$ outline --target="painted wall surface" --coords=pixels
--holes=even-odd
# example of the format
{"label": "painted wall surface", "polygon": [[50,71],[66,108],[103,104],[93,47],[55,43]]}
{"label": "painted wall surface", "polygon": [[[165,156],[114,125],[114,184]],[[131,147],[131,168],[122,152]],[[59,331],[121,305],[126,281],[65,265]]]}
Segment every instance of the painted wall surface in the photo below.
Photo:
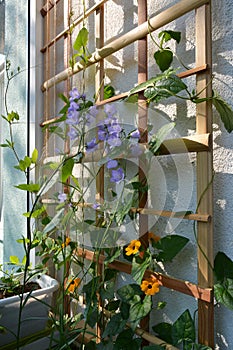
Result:
{"label": "painted wall surface", "polygon": [[[233,260],[232,250],[233,244],[232,234],[233,218],[232,212],[233,208],[232,192],[233,184],[233,135],[227,133],[216,111],[214,110],[214,196],[214,252],[223,251]],[[161,170],[154,179],[151,201],[156,209],[196,210],[195,186],[195,155],[191,154],[189,157],[175,156],[172,161],[165,158],[157,160]],[[213,44],[213,60],[214,88],[233,108],[233,55],[232,46],[233,24],[233,7],[232,0],[212,0]],[[164,272],[185,280],[197,282],[196,251],[196,245],[193,230],[193,224],[189,222],[178,222],[174,220],[160,219],[155,223],[151,223],[150,228],[156,234],[163,234],[173,233],[182,234],[190,238],[189,244],[173,262],[166,266]],[[132,88],[137,82],[137,44],[135,43],[106,59],[105,74],[106,81],[111,83],[115,88],[117,92],[125,92]],[[106,27],[105,31],[106,43],[133,28],[137,25],[137,1],[115,1],[106,2]],[[176,122],[176,129],[177,135],[192,135],[195,131],[195,107],[189,103],[177,102],[172,101],[163,106],[151,106],[154,127],[158,127],[161,117],[168,121],[172,120]],[[167,302],[166,308],[155,312],[151,320],[152,325],[162,320],[174,322],[181,313],[187,308],[194,313],[198,305],[193,298],[162,288],[161,292],[155,298],[155,303],[164,298]],[[193,67],[195,63],[195,33],[194,12],[173,22],[164,28],[182,32],[181,44],[172,46],[188,67]],[[233,313],[222,306],[216,306],[215,319],[216,349],[233,349]],[[148,9],[150,18],[159,13],[164,9],[178,2],[169,0],[156,1],[148,1]],[[149,78],[159,72],[153,61],[153,54],[157,47],[149,37],[148,47],[149,57]],[[90,80],[89,88],[92,93],[91,79],[94,71],[90,69],[87,73]],[[191,78],[188,83],[195,88],[195,80]],[[159,31],[155,31],[153,35],[156,40]],[[181,182],[175,181],[178,176],[182,178]],[[174,67],[181,65],[174,61]],[[90,0],[89,5],[94,5]],[[76,83],[80,83],[78,77]],[[161,181],[165,185],[161,187]]]}
{"label": "painted wall surface", "polygon": [[[27,14],[27,2],[20,0],[10,0],[6,1],[1,1],[1,17],[5,11],[5,24],[1,23],[1,54],[5,54],[5,59],[11,60],[11,69],[15,72],[19,66],[22,72],[13,80],[9,87],[9,91],[7,97],[7,103],[9,112],[13,110],[18,112],[20,116],[20,122],[13,127],[16,134],[15,141],[21,158],[25,156],[27,151],[27,52],[28,45],[27,32],[27,27],[28,23]],[[23,192],[14,188],[15,185],[25,182],[25,178],[21,173],[12,167],[17,163],[10,150],[4,147],[1,154],[2,166],[1,172],[2,186],[1,192],[2,198],[2,215],[1,224],[3,236],[2,258],[4,262],[9,261],[9,255],[17,255],[22,258],[23,254],[23,248],[15,241],[21,236],[26,234],[26,219],[20,214],[26,212],[26,197]],[[9,132],[6,123],[2,122],[0,134],[1,136],[1,143],[5,143],[5,139],[9,139]],[[6,85],[6,76],[5,78],[5,87]]]}

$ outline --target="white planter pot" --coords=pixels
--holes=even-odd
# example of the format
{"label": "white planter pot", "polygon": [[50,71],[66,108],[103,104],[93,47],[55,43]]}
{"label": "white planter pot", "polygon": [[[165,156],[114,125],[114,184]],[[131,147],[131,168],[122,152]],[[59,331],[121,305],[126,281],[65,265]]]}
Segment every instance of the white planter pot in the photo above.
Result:
{"label": "white planter pot", "polygon": [[[49,305],[51,305],[52,297],[53,292],[57,290],[59,286],[58,282],[54,279],[46,275],[42,275],[40,278],[36,278],[32,281],[38,282],[41,288],[41,289],[33,291],[27,301],[23,309],[21,320],[20,334],[20,338],[26,337],[38,332],[44,329],[46,325],[48,319]],[[10,330],[3,334],[0,334],[0,346],[2,346],[10,343],[16,341],[16,337],[10,332],[17,333],[20,300],[19,296],[15,296],[7,298],[0,300],[0,326],[3,326]],[[24,299],[25,298],[28,293],[25,293]],[[33,298],[36,296],[37,300]]]}

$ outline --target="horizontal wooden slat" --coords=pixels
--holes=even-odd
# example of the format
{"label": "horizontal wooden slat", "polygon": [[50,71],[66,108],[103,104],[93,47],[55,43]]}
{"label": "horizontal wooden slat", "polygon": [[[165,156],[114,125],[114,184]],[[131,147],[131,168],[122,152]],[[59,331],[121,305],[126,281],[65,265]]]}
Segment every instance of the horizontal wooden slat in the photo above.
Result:
{"label": "horizontal wooden slat", "polygon": [[[212,302],[213,298],[213,288],[203,288],[193,283],[186,281],[181,280],[167,276],[161,274],[147,269],[143,277],[147,278],[153,275],[157,278],[161,286],[171,289],[175,290],[184,294],[189,295],[197,299],[202,300],[208,302]],[[132,266],[130,263],[123,262],[123,261],[116,260],[113,262],[108,264],[108,268],[109,267],[128,274],[131,274]],[[95,260],[95,256],[93,251],[88,250],[79,248],[77,251],[77,254],[90,261]],[[105,259],[104,255],[100,255],[98,258],[98,263],[103,264]]]}
{"label": "horizontal wooden slat", "polygon": [[[76,26],[89,16],[101,6],[106,2],[109,0],[101,0],[96,4],[86,11],[84,15],[80,16],[75,20],[73,21],[72,26]],[[39,50],[43,53],[56,42],[62,38],[63,37],[67,36],[67,35],[70,31],[70,27],[67,27],[62,31],[54,38],[48,43],[45,44],[45,46]]]}
{"label": "horizontal wooden slat", "polygon": [[48,0],[46,4],[47,5],[44,5],[40,11],[41,14],[44,18],[50,10],[61,0]]}
{"label": "horizontal wooden slat", "polygon": [[184,219],[197,221],[204,222],[209,222],[210,218],[211,219],[210,215],[206,214],[194,214],[196,213],[187,214],[184,212],[176,212],[161,210],[161,211],[148,208],[132,208],[130,209],[134,212],[137,212],[143,215],[150,215],[166,217],[175,218],[180,218]]}
{"label": "horizontal wooden slat", "polygon": [[84,63],[78,61],[72,68],[70,67],[59,73],[50,79],[46,81],[42,84],[41,90],[44,91],[75,74],[107,57],[136,41],[141,39],[151,32],[156,30],[191,11],[209,2],[209,0],[181,0],[180,2],[172,6],[161,13],[157,15],[150,19],[150,27],[147,21],[130,31],[124,34],[118,38],[92,53],[88,61]]}

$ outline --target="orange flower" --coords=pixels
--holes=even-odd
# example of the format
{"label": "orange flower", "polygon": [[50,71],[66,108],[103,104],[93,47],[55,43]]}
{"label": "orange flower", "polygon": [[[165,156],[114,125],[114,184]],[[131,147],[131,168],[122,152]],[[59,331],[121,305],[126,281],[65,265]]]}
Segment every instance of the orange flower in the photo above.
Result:
{"label": "orange flower", "polygon": [[126,254],[128,256],[132,255],[133,254],[137,254],[139,251],[140,246],[141,248],[141,242],[138,240],[132,240],[128,246],[128,247],[125,248]]}
{"label": "orange flower", "polygon": [[66,237],[65,241],[66,242],[62,243],[62,248],[64,248],[68,246],[71,241],[70,237]]}
{"label": "orange flower", "polygon": [[69,280],[68,283],[68,287],[67,289],[69,293],[74,293],[76,289],[79,285],[81,281],[81,279],[79,278],[74,278],[76,279]]}
{"label": "orange flower", "polygon": [[148,239],[155,242],[155,243],[159,241],[161,238],[153,233],[151,232],[149,232],[148,235]]}
{"label": "orange flower", "polygon": [[147,295],[153,295],[159,292],[159,283],[157,279],[153,276],[151,276],[151,277],[142,281],[141,286],[140,286],[142,291]]}

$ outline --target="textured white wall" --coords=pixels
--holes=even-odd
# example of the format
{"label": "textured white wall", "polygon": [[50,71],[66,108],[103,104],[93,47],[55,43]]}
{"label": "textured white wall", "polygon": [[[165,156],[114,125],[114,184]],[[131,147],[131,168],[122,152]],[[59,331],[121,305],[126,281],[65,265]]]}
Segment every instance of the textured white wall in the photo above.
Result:
{"label": "textured white wall", "polygon": [[[214,245],[215,253],[222,250],[233,259],[232,247],[233,245],[232,234],[233,218],[232,214],[233,206],[232,194],[233,182],[233,144],[232,135],[226,132],[216,112],[214,110],[214,168],[215,172],[214,185],[214,228],[215,236]],[[233,108],[233,53],[232,49],[233,19],[233,9],[232,0],[212,0],[213,38],[213,61],[214,87]],[[153,227],[156,234],[167,233],[171,231],[185,235],[190,238],[190,243],[172,263],[166,266],[166,273],[196,282],[196,248],[192,223],[186,222],[177,224],[171,221],[160,219]],[[105,72],[107,81],[111,82],[118,92],[128,91],[137,81],[137,44],[132,44],[111,57],[107,61]],[[106,9],[107,20],[106,35],[106,41],[119,36],[137,25],[137,1],[123,1],[116,0],[107,2]],[[177,52],[190,67],[194,66],[195,49],[195,29],[193,12],[166,26],[169,29],[181,31],[182,39],[177,48]],[[195,109],[191,104],[185,105],[181,103],[176,104],[169,102],[165,107],[159,106],[164,111],[157,114],[157,122],[161,116],[168,120],[175,120],[177,124],[176,131],[181,135],[193,134],[195,127]],[[164,288],[160,295],[156,296],[155,300],[160,300],[163,295],[168,302],[166,309],[162,311],[155,311],[152,325],[162,319],[173,321],[188,307],[193,313],[197,306],[193,298],[169,291]],[[215,319],[216,339],[216,349],[233,349],[233,338],[232,334],[233,320],[233,313],[224,307],[217,306]],[[187,170],[188,182],[181,185],[186,187],[186,196],[180,197],[177,205],[180,210],[195,210],[195,157],[191,155],[190,159],[180,157],[179,161],[183,163],[183,169]],[[173,208],[176,201],[176,196],[174,176],[177,172],[177,167],[168,160],[160,160],[160,166],[166,169],[166,183],[171,187],[166,189],[170,194],[165,205]],[[162,1],[148,1],[149,16],[153,16],[178,1],[166,0]],[[152,56],[156,48],[150,38],[148,48],[150,57],[149,66],[149,78],[159,72],[154,64]],[[154,192],[157,196],[152,200],[155,206],[161,204],[164,194],[158,184],[160,180],[158,176],[154,184]],[[188,196],[191,203],[184,203]],[[190,84],[196,84],[193,78]],[[190,175],[194,176],[191,183]],[[174,200],[169,202],[169,198]]]}

